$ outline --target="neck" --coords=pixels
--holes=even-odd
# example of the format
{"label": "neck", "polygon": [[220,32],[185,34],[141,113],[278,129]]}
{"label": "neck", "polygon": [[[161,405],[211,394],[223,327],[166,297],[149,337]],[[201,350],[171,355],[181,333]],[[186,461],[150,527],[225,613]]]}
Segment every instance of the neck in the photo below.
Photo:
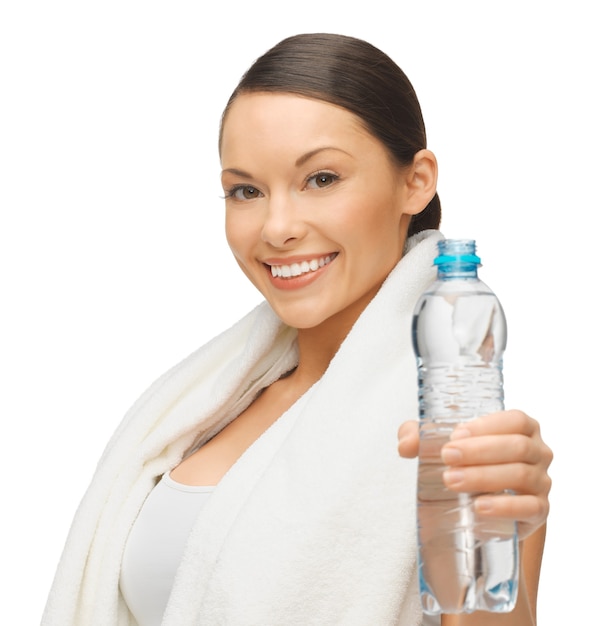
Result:
{"label": "neck", "polygon": [[298,329],[297,342],[299,354],[298,366],[294,374],[297,380],[304,379],[313,383],[320,379],[355,323],[374,296],[378,290],[378,286],[347,309],[329,318],[315,327]]}
{"label": "neck", "polygon": [[299,356],[298,366],[294,375],[299,379],[309,380],[313,383],[320,379],[328,367],[339,348],[344,338],[324,333],[317,332],[313,329],[307,330],[300,330],[297,337]]}

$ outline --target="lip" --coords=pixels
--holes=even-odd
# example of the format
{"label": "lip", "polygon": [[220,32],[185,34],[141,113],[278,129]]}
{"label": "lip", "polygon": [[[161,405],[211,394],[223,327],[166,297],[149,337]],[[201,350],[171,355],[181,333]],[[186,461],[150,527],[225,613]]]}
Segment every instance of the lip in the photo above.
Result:
{"label": "lip", "polygon": [[[338,255],[338,252],[321,254],[296,256],[281,258],[270,258],[263,260],[263,264],[272,285],[281,290],[293,290],[302,288],[312,283],[322,276],[328,269]],[[302,273],[298,275],[273,275],[272,266],[283,266],[285,273],[296,271],[300,268],[293,268],[292,266],[300,266],[304,265]],[[318,267],[314,269],[314,262],[318,262]],[[306,264],[310,264],[309,269],[306,268]]]}

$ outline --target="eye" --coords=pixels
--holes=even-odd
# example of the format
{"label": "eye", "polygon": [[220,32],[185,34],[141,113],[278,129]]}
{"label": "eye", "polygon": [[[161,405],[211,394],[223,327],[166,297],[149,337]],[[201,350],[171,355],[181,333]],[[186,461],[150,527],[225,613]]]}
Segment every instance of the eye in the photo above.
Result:
{"label": "eye", "polygon": [[339,176],[330,172],[322,171],[316,173],[309,176],[306,182],[306,188],[323,188],[329,186],[339,179]]}
{"label": "eye", "polygon": [[250,185],[238,185],[233,187],[226,191],[225,199],[231,198],[238,201],[245,201],[250,200],[264,196],[258,189]]}

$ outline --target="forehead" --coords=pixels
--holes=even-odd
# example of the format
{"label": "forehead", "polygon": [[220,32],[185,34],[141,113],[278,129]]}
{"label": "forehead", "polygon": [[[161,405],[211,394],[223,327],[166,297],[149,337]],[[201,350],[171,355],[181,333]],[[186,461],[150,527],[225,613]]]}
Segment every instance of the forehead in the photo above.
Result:
{"label": "forehead", "polygon": [[230,105],[225,118],[224,125],[234,112],[238,116],[240,111],[245,115],[267,109],[289,111],[289,115],[298,110],[303,110],[307,113],[327,115],[349,116],[355,120],[360,119],[344,107],[331,103],[321,98],[286,92],[278,92],[259,91],[255,92],[241,92]]}
{"label": "forehead", "polygon": [[368,132],[360,118],[344,108],[321,100],[288,93],[276,93],[258,92],[242,94],[231,104],[223,121],[221,140],[221,156],[224,157],[241,144],[269,146],[279,143],[306,143],[310,141],[349,141],[356,139],[376,141],[374,137]]}

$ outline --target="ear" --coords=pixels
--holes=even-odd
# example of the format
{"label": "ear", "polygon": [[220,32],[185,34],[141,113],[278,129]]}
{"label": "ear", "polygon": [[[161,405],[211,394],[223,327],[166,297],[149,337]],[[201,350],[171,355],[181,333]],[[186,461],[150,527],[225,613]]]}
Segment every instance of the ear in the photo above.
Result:
{"label": "ear", "polygon": [[412,163],[407,172],[406,178],[407,194],[408,192],[407,201],[404,207],[404,213],[411,215],[415,215],[423,211],[434,196],[436,192],[438,172],[436,157],[429,149],[422,149],[415,155]]}

